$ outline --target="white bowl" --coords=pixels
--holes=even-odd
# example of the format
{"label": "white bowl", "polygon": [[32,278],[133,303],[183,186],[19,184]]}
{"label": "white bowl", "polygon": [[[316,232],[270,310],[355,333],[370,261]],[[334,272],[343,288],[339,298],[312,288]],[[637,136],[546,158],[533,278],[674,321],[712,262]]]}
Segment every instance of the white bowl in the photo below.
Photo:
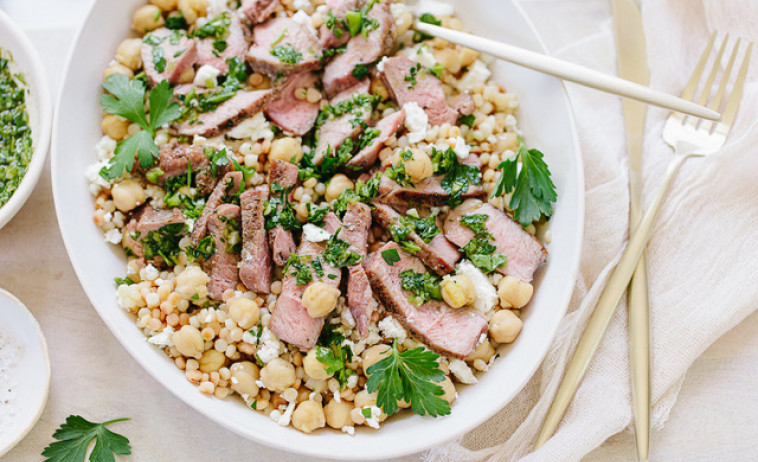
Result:
{"label": "white bowl", "polygon": [[18,360],[9,370],[0,377],[0,386],[11,386],[13,391],[9,404],[0,405],[0,413],[4,407],[10,406],[14,409],[13,424],[5,433],[0,427],[0,457],[14,447],[32,429],[44,410],[49,390],[51,371],[46,341],[38,323],[34,317],[19,300],[7,291],[0,289],[0,336],[0,344],[8,343],[10,349],[19,349]]}
{"label": "white bowl", "polygon": [[[88,191],[83,171],[95,159],[94,146],[101,137],[99,99],[103,71],[121,40],[128,36],[131,14],[144,0],[100,0],[95,3],[72,50],[61,92],[54,129],[52,180],[58,220],[67,250],[83,288],[99,314],[122,344],[146,370],[178,397],[200,412],[224,426],[252,440],[287,451],[329,458],[356,459],[383,459],[413,453],[454,438],[480,424],[509,402],[535,372],[550,345],[570,298],[578,266],[583,229],[584,211],[582,166],[570,107],[562,84],[555,79],[501,62],[495,65],[497,80],[519,95],[521,101],[520,120],[524,135],[529,145],[544,151],[559,192],[559,199],[551,222],[552,242],[548,244],[549,262],[539,271],[534,299],[524,313],[524,328],[516,343],[500,349],[501,357],[476,385],[461,389],[449,417],[434,418],[403,415],[385,422],[379,432],[361,426],[353,437],[326,429],[307,436],[291,428],[281,427],[266,417],[249,409],[236,399],[223,401],[205,396],[186,380],[184,375],[162,351],[147,342],[130,315],[116,306],[113,278],[125,274],[125,259],[122,251],[104,242],[101,232],[92,224],[93,198]],[[507,0],[481,0],[458,12],[465,26],[479,34],[544,52],[542,42],[520,8]]]}
{"label": "white bowl", "polygon": [[42,63],[34,47],[21,29],[4,13],[0,10],[0,48],[11,53],[13,57],[12,69],[16,72],[21,72],[26,78],[31,94],[27,93],[27,108],[29,115],[29,122],[32,129],[33,153],[31,161],[26,173],[14,194],[0,209],[0,228],[10,221],[21,208],[31,194],[38,181],[44,166],[50,142],[50,136],[53,114],[52,102],[46,77]]}

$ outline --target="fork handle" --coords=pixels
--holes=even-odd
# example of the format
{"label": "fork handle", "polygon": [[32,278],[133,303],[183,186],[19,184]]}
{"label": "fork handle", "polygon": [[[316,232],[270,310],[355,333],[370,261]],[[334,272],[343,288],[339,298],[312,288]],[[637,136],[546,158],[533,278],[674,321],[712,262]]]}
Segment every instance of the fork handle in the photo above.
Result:
{"label": "fork handle", "polygon": [[542,446],[557,428],[588,368],[591,360],[597,350],[619,302],[625,292],[641,256],[645,248],[655,220],[666,197],[672,182],[681,166],[688,156],[681,154],[676,154],[670,163],[654,195],[639,224],[635,229],[617,266],[610,277],[573,355],[535,443],[535,450]]}

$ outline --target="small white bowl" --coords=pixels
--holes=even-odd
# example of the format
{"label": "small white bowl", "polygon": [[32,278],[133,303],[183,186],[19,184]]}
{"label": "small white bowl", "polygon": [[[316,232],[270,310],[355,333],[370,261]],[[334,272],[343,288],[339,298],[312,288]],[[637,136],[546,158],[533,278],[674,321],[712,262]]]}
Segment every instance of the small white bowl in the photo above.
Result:
{"label": "small white bowl", "polygon": [[32,129],[33,149],[33,155],[28,169],[18,188],[10,199],[0,209],[0,228],[10,221],[21,208],[31,194],[38,181],[44,166],[49,147],[53,112],[52,102],[44,68],[40,59],[35,49],[23,31],[4,13],[0,10],[0,48],[4,53],[10,52],[13,58],[12,68],[25,76],[30,91],[27,95],[27,110],[29,114],[29,122]]}
{"label": "small white bowl", "polygon": [[13,425],[6,429],[0,428],[0,457],[10,450],[25,437],[34,426],[44,410],[49,391],[51,372],[47,344],[38,322],[21,301],[7,291],[0,288],[0,347],[6,342],[6,348],[19,349],[17,361],[9,368],[7,375],[4,371],[0,384],[5,386],[10,385],[13,391],[8,404],[0,405],[0,413],[13,410]]}

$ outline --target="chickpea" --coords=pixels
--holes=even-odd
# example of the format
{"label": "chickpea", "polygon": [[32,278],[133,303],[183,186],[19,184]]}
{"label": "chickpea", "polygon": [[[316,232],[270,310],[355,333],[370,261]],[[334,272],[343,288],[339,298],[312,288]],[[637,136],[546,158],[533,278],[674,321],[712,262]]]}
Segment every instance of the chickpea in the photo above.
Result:
{"label": "chickpea", "polygon": [[195,71],[193,67],[190,66],[183,71],[179,78],[179,83],[181,84],[192,83],[194,79],[195,75]]}
{"label": "chickpea", "polygon": [[272,160],[276,159],[279,160],[294,163],[298,163],[302,158],[303,154],[301,142],[296,139],[291,137],[275,139],[271,144],[269,155],[269,159]]}
{"label": "chickpea", "polygon": [[391,348],[388,345],[382,344],[371,347],[364,351],[362,358],[362,365],[365,375],[368,376],[370,375],[366,372],[369,368],[380,360],[389,356]]}
{"label": "chickpea", "polygon": [[258,395],[259,388],[256,382],[259,378],[259,371],[258,366],[251,362],[247,361],[234,363],[230,368],[231,376],[231,389],[241,395],[248,395],[251,397]]}
{"label": "chickpea", "polygon": [[144,5],[135,12],[133,19],[132,28],[139,33],[143,34],[161,27],[166,23],[162,15],[161,9],[154,5]]}
{"label": "chickpea", "polygon": [[133,71],[127,67],[119,63],[115,63],[110,65],[106,68],[104,72],[103,77],[105,79],[112,75],[119,74],[125,75],[131,79],[134,75]]}
{"label": "chickpea", "polygon": [[150,3],[158,7],[164,11],[171,11],[177,8],[177,0],[149,0]]}
{"label": "chickpea", "polygon": [[145,192],[140,184],[132,180],[125,180],[114,185],[111,191],[116,208],[123,212],[127,212],[135,208],[146,200]]}
{"label": "chickpea", "polygon": [[444,392],[444,394],[440,397],[445,400],[450,404],[455,400],[456,396],[456,390],[454,385],[449,376],[445,376],[444,380],[438,383],[439,387],[440,385]]}
{"label": "chickpea", "polygon": [[226,358],[224,354],[214,349],[211,349],[203,353],[199,361],[199,368],[201,372],[209,373],[214,371],[218,371],[222,367],[224,366],[225,360]]}
{"label": "chickpea", "polygon": [[280,393],[294,384],[296,380],[296,374],[295,367],[290,363],[281,358],[276,358],[260,369],[260,379],[268,389]]}
{"label": "chickpea", "polygon": [[190,357],[200,358],[204,347],[204,341],[200,332],[196,327],[189,325],[185,325],[180,330],[173,333],[172,336],[172,341],[175,347],[183,356]]}
{"label": "chickpea", "polygon": [[476,51],[469,48],[464,48],[459,51],[459,55],[462,67],[467,67],[473,64],[479,56],[479,52]]}
{"label": "chickpea", "polygon": [[442,48],[444,49],[435,50],[433,54],[437,62],[443,66],[447,70],[453,74],[456,74],[460,72],[462,64],[462,59],[459,53],[455,49],[449,48]]}
{"label": "chickpea", "polygon": [[303,366],[307,375],[315,380],[322,380],[332,376],[333,374],[326,373],[325,365],[318,360],[317,355],[319,347],[315,347],[309,350],[303,361]]}
{"label": "chickpea", "polygon": [[380,96],[381,101],[389,100],[389,93],[387,89],[379,77],[377,76],[371,80],[371,85],[370,89],[372,94]]}
{"label": "chickpea", "polygon": [[495,353],[494,349],[487,339],[476,346],[475,350],[466,358],[466,361],[472,362],[478,359],[480,359],[485,362],[488,362]]}
{"label": "chickpea", "polygon": [[377,392],[371,393],[364,389],[359,392],[355,395],[354,401],[355,407],[362,408],[370,406],[375,406],[377,399]]}
{"label": "chickpea", "polygon": [[292,423],[295,428],[305,433],[311,433],[313,430],[324,427],[326,423],[323,409],[320,403],[310,400],[302,402],[298,405],[292,415]]}
{"label": "chickpea", "polygon": [[194,24],[199,17],[206,15],[209,4],[208,0],[178,0],[177,7],[182,14],[189,25]]}
{"label": "chickpea", "polygon": [[519,317],[509,310],[498,310],[492,317],[489,322],[489,332],[491,337],[498,343],[511,343],[516,339],[522,329],[523,323]]}
{"label": "chickpea", "polygon": [[302,299],[303,305],[306,309],[309,315],[313,318],[318,318],[326,316],[335,309],[340,293],[339,289],[325,283],[318,281],[308,286],[303,295]]}
{"label": "chickpea", "polygon": [[101,128],[104,134],[117,141],[121,140],[127,135],[129,123],[128,119],[112,114],[105,114],[101,123]]}
{"label": "chickpea", "polygon": [[237,297],[230,299],[227,303],[227,308],[231,318],[236,322],[238,326],[244,330],[247,330],[258,324],[260,317],[260,310],[255,301],[245,297]]}
{"label": "chickpea", "polygon": [[498,284],[498,293],[501,304],[504,308],[508,308],[512,307],[516,308],[520,308],[526,305],[530,300],[533,294],[533,288],[532,284],[520,280],[512,276],[503,277]]}
{"label": "chickpea", "polygon": [[325,194],[325,198],[327,202],[331,202],[339,197],[343,191],[354,188],[353,182],[345,175],[340,173],[333,176],[329,182],[326,188]]}
{"label": "chickpea", "polygon": [[406,159],[403,157],[407,155],[407,150],[399,154],[400,159],[404,164],[405,173],[408,175],[413,183],[417,183],[433,175],[433,165],[431,159],[424,151],[412,148],[410,158]]}
{"label": "chickpea", "polygon": [[324,408],[326,419],[326,424],[335,429],[340,429],[345,426],[352,426],[353,422],[350,416],[350,413],[353,408],[352,404],[343,400],[339,402],[332,400]]}
{"label": "chickpea", "polygon": [[142,45],[142,39],[125,39],[117,46],[115,57],[116,61],[134,71],[135,71],[142,67],[141,49]]}
{"label": "chickpea", "polygon": [[441,289],[443,300],[449,305],[454,308],[458,308],[473,303],[476,299],[476,293],[472,283],[468,277],[459,274],[458,276],[448,277],[443,280],[441,284]]}

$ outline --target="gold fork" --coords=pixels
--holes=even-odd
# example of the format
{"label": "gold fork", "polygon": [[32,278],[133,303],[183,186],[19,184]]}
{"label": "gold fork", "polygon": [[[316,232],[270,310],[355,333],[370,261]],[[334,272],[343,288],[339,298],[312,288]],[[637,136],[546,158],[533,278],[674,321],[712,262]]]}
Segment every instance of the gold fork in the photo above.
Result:
{"label": "gold fork", "polygon": [[696,101],[695,96],[718,34],[714,32],[709,41],[681,98],[707,104],[710,100],[709,107],[717,111],[725,104],[720,122],[712,122],[694,117],[672,113],[667,120],[663,132],[663,139],[674,149],[674,156],[638,226],[631,235],[625,251],[608,282],[568,365],[564,376],[535,443],[535,450],[542,446],[555,431],[581,382],[609,324],[617,306],[628,285],[638,261],[647,243],[654,223],[675,176],[684,161],[691,157],[702,157],[715,153],[723,146],[732,127],[740,102],[748,68],[753,44],[749,42],[730,93],[724,104],[728,85],[740,47],[739,38],[732,48],[731,56],[720,80],[716,93],[712,95],[713,86],[728,39],[728,34],[724,39]]}

